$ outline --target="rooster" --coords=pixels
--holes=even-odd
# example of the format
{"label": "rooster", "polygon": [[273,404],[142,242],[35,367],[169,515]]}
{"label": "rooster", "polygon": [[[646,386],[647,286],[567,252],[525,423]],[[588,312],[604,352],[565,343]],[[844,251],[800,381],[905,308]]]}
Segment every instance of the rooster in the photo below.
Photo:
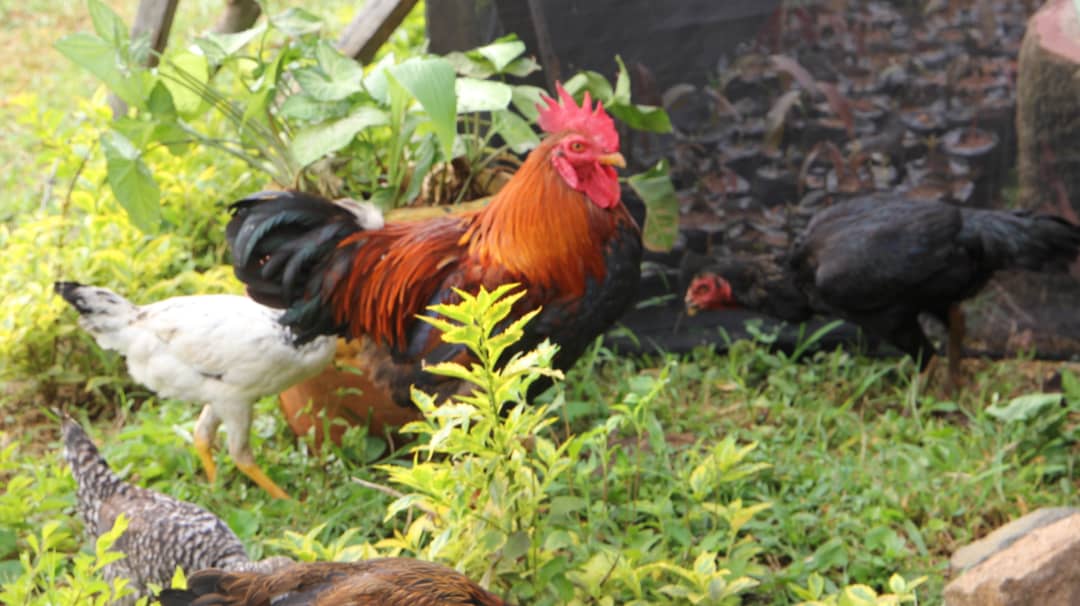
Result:
{"label": "rooster", "polygon": [[[625,166],[613,121],[599,103],[594,109],[587,93],[581,106],[559,85],[559,102],[545,96],[538,122],[547,135],[490,203],[478,211],[411,222],[389,223],[380,229],[363,229],[327,200],[300,192],[268,191],[234,203],[227,234],[236,274],[257,302],[287,310],[280,320],[304,342],[324,334],[362,339],[362,352],[371,380],[397,404],[409,406],[412,385],[443,398],[462,388],[460,381],[423,372],[424,365],[452,360],[467,365],[475,360],[464,346],[442,343],[440,330],[415,318],[431,305],[459,301],[455,289],[471,292],[519,282],[528,292],[514,307],[508,322],[541,305],[544,310],[526,326],[526,336],[503,355],[505,359],[549,339],[561,346],[554,365],[561,370],[570,367],[597,336],[610,327],[630,305],[639,282],[642,247],[639,228],[623,205],[615,168]],[[531,396],[544,388],[536,383]]]}
{"label": "rooster", "polygon": [[950,388],[958,385],[964,319],[958,304],[980,292],[996,271],[1013,268],[1040,271],[1065,271],[1080,251],[1080,227],[1055,216],[1027,212],[965,208],[934,201],[908,200],[880,194],[850,200],[817,213],[784,257],[723,258],[698,270],[684,297],[689,310],[743,307],[770,312],[782,319],[796,322],[808,319],[815,311],[848,319],[872,335],[889,342],[919,362],[925,371],[934,349],[918,322],[919,313],[928,313],[943,322],[949,331],[948,350]]}
{"label": "rooster", "polygon": [[83,429],[75,420],[65,416],[62,423],[64,454],[77,484],[77,510],[91,539],[96,539],[111,529],[121,513],[128,518],[128,526],[114,544],[114,549],[125,554],[124,558],[106,565],[102,573],[106,579],[127,578],[136,594],[113,603],[133,604],[138,596],[149,595],[148,584],[168,586],[177,566],[189,572],[211,567],[233,570],[271,571],[292,563],[288,558],[276,557],[254,562],[250,560],[240,540],[221,519],[201,507],[125,482],[115,475]]}
{"label": "rooster", "polygon": [[163,397],[202,402],[204,406],[195,427],[194,445],[211,483],[217,476],[212,452],[216,430],[223,421],[228,433],[228,450],[238,469],[277,499],[289,496],[257,466],[249,444],[253,405],[259,397],[276,393],[317,373],[331,361],[337,345],[329,336],[301,343],[279,322],[282,312],[261,305],[246,297],[231,295],[207,295],[175,297],[139,307],[110,290],[71,282],[57,282],[54,289],[80,313],[79,323],[103,348],[118,351],[125,357],[130,376]]}
{"label": "rooster", "polygon": [[386,558],[347,563],[324,562],[297,564],[272,572],[229,572],[213,569],[197,572],[188,578],[188,590],[167,589],[157,596],[163,606],[269,606],[273,604],[301,606],[351,605],[356,606],[503,606],[507,603],[459,573],[442,565],[408,558]]}

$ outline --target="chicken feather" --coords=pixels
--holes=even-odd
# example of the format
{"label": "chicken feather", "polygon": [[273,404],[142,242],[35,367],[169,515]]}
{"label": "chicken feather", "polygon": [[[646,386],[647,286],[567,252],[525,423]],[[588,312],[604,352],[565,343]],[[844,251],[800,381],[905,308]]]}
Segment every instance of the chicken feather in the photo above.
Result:
{"label": "chicken feather", "polygon": [[[511,312],[512,319],[541,306],[543,311],[525,330],[525,338],[505,353],[507,357],[550,339],[561,347],[553,363],[561,370],[570,367],[593,340],[614,323],[633,301],[640,275],[642,248],[639,228],[620,201],[618,180],[613,167],[624,165],[612,119],[599,107],[578,107],[560,87],[561,104],[549,99],[540,111],[549,133],[487,206],[476,211],[412,222],[389,223],[379,229],[360,229],[343,210],[323,199],[300,192],[265,191],[234,203],[226,232],[237,277],[248,285],[248,294],[265,305],[287,308],[281,319],[303,341],[328,334],[361,340],[361,356],[374,384],[400,405],[410,405],[410,387],[415,386],[441,398],[466,387],[457,380],[424,372],[424,365],[447,360],[474,361],[466,349],[441,343],[441,332],[416,319],[432,305],[458,302],[454,288],[470,292],[518,282],[526,292]],[[531,395],[546,387],[546,381],[537,381]]]}
{"label": "chicken feather", "polygon": [[79,324],[104,348],[118,351],[125,357],[130,375],[162,397],[205,403],[195,430],[196,446],[212,482],[216,471],[210,453],[216,428],[223,421],[228,432],[228,448],[239,469],[277,497],[287,496],[256,466],[249,444],[252,406],[258,398],[278,392],[319,372],[334,357],[335,339],[324,337],[299,345],[287,327],[278,322],[282,312],[263,306],[248,298],[234,295],[209,295],[174,297],[139,307],[107,289],[66,282],[57,282],[54,289],[80,312]]}
{"label": "chicken feather", "polygon": [[291,563],[288,558],[276,557],[252,562],[239,539],[221,519],[199,506],[125,482],[114,473],[84,430],[75,420],[65,416],[62,425],[64,453],[77,484],[77,510],[84,523],[87,535],[93,540],[112,529],[121,513],[128,518],[128,527],[112,546],[114,550],[124,553],[125,557],[105,566],[101,574],[107,580],[127,578],[136,594],[113,602],[122,605],[133,604],[138,597],[149,595],[148,584],[167,586],[177,567],[189,572],[213,567],[234,571],[271,571]]}

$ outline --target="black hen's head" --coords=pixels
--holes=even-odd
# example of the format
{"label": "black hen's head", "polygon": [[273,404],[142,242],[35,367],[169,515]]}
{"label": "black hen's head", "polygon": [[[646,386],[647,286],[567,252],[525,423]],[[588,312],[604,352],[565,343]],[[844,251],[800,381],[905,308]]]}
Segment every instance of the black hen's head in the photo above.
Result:
{"label": "black hen's head", "polygon": [[694,277],[686,292],[684,300],[688,312],[692,314],[704,310],[732,309],[739,307],[733,295],[731,283],[722,276],[710,271],[705,271]]}

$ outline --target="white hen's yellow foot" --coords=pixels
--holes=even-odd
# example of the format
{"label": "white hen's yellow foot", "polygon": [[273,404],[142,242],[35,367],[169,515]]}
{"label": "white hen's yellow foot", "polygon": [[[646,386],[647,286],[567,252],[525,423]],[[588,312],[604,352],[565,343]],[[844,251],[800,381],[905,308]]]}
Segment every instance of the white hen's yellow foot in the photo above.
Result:
{"label": "white hen's yellow foot", "polygon": [[276,498],[289,500],[291,497],[263,472],[259,466],[253,462],[247,463],[236,461],[237,468],[259,486],[272,496]]}
{"label": "white hen's yellow foot", "polygon": [[208,479],[210,483],[215,483],[217,471],[213,457],[212,444],[208,441],[196,435],[194,439],[194,447],[205,471]]}

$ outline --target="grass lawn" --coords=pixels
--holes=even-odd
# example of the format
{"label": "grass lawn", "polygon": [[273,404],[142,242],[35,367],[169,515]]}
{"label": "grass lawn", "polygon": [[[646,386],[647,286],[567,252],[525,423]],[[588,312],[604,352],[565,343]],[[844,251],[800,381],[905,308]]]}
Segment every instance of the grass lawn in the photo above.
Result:
{"label": "grass lawn", "polygon": [[[1080,401],[1046,410],[1030,419],[1006,422],[986,412],[1006,405],[1014,397],[1039,391],[1042,382],[1061,369],[1080,375],[1080,364],[967,360],[968,386],[955,402],[911,382],[912,367],[907,361],[869,360],[845,352],[819,353],[797,364],[757,343],[739,342],[725,355],[702,350],[678,359],[626,360],[599,348],[568,376],[565,387],[567,402],[554,434],[582,433],[601,425],[641,379],[666,375],[668,382],[642,414],[644,430],[614,432],[606,438],[617,462],[608,476],[613,503],[632,493],[641,509],[664,500],[646,488],[660,478],[677,483],[686,472],[676,462],[683,453],[708,449],[729,436],[740,444],[757,443],[748,460],[765,465],[762,471],[724,486],[721,499],[771,504],[748,523],[744,531],[760,545],[761,583],[745,604],[787,604],[795,601],[788,584],[804,585],[809,573],[818,572],[837,584],[866,583],[881,587],[892,573],[929,577],[919,603],[939,603],[953,549],[1034,508],[1075,504],[1078,474],[1074,466]],[[360,432],[349,432],[343,446],[314,454],[290,435],[271,397],[261,402],[253,433],[255,454],[266,471],[300,500],[274,501],[245,479],[222,454],[219,484],[209,491],[189,443],[198,406],[173,401],[157,402],[136,390],[115,409],[115,417],[98,419],[92,432],[115,468],[139,483],[205,505],[228,521],[255,555],[283,553],[330,557],[351,545],[374,544],[407,528],[401,516],[383,519],[391,497],[349,481],[355,477],[385,485],[388,477],[375,464],[400,461]],[[73,483],[60,463],[53,425],[47,424],[5,437],[11,444],[2,472],[34,479],[26,490],[0,500],[0,515],[20,533],[32,531],[46,519],[59,518],[74,532],[80,524],[72,519]],[[657,523],[640,513],[618,522],[631,535]],[[659,513],[672,536],[690,531]],[[354,532],[344,544],[325,548],[350,528]],[[19,497],[44,506],[15,505]]]}
{"label": "grass lawn", "polygon": [[[950,552],[1008,520],[1039,507],[1076,504],[1080,473],[1075,467],[1080,421],[1080,363],[965,360],[966,386],[954,400],[937,388],[940,376],[924,388],[909,361],[872,359],[841,351],[816,353],[797,361],[771,351],[765,341],[739,341],[724,353],[700,350],[685,356],[626,360],[598,346],[566,377],[556,421],[540,433],[557,444],[582,435],[583,450],[566,460],[565,500],[543,504],[539,523],[559,528],[542,547],[561,556],[574,586],[593,597],[577,603],[603,604],[602,595],[635,595],[635,578],[651,592],[666,573],[651,565],[660,560],[689,572],[705,550],[735,575],[750,576],[760,584],[733,599],[700,603],[793,604],[814,574],[823,576],[829,590],[857,582],[883,589],[893,573],[929,579],[918,591],[919,604],[940,604]],[[68,364],[86,377],[19,398],[4,397],[0,419],[0,537],[0,582],[25,574],[24,553],[40,585],[71,568],[71,555],[89,551],[74,513],[74,482],[61,460],[55,423],[43,408],[75,405],[116,472],[132,481],[203,505],[226,519],[255,557],[287,553],[303,559],[353,558],[379,551],[416,555],[401,547],[416,520],[406,512],[386,514],[395,497],[352,481],[356,478],[395,489],[388,470],[409,463],[404,448],[386,453],[381,441],[352,429],[341,444],[316,453],[289,432],[272,397],[259,402],[253,430],[253,448],[261,467],[298,501],[274,501],[252,484],[220,453],[218,484],[209,487],[191,447],[191,433],[199,405],[157,399],[129,381],[118,358],[73,337],[74,314],[51,299],[57,321],[39,328],[82,356]],[[84,7],[55,0],[32,0],[23,8],[0,8],[0,46],[18,50],[15,62],[0,65],[0,147],[3,228],[17,230],[23,217],[57,213],[66,183],[54,178],[36,133],[50,124],[69,129],[80,120],[72,99],[90,96],[97,84],[52,49],[53,41],[67,33],[91,28]],[[181,2],[173,39],[212,24],[222,2]],[[484,580],[525,603],[539,581],[502,572]],[[340,31],[356,4],[337,0],[316,7]],[[1053,376],[1064,375],[1067,403],[1018,398],[1050,389]],[[50,521],[60,529],[41,554],[31,547]],[[728,440],[745,450],[745,467],[726,466]],[[559,525],[577,520],[570,505],[579,506],[588,532],[577,536]],[[128,20],[136,3],[108,1]],[[611,562],[597,556],[607,547],[624,556]],[[734,513],[749,505],[757,508],[745,520]],[[206,266],[185,260],[184,270],[201,271]],[[721,573],[696,570],[698,581]],[[273,13],[296,3],[270,3]],[[619,563],[642,562],[642,568],[622,568]],[[100,181],[79,186],[88,189],[105,187]],[[235,182],[230,173],[215,179]]]}

